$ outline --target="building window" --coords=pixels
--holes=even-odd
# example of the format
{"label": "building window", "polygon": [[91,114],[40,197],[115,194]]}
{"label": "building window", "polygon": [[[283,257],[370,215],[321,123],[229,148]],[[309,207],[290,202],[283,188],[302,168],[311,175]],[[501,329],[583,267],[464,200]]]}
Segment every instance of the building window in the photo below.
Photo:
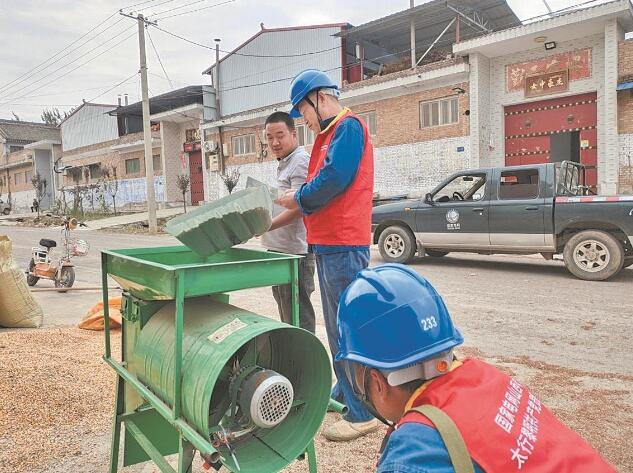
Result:
{"label": "building window", "polygon": [[30,170],[25,172],[25,183],[27,184],[31,183],[32,177],[33,177],[33,173],[32,170]]}
{"label": "building window", "polygon": [[11,153],[23,150],[24,148],[23,146],[15,145],[10,145],[9,148],[9,153]]}
{"label": "building window", "polygon": [[376,134],[376,111],[369,111],[367,112],[357,113],[358,116],[363,119],[369,129],[370,135],[375,136]]}
{"label": "building window", "polygon": [[23,183],[23,180],[24,176],[22,172],[14,174],[14,183],[15,185],[19,185]]}
{"label": "building window", "polygon": [[315,135],[306,125],[296,125],[296,129],[299,146],[306,146],[314,144],[314,139]]}
{"label": "building window", "polygon": [[450,98],[420,103],[420,127],[425,128],[450,124],[458,123],[459,119],[458,97],[452,97]]}
{"label": "building window", "polygon": [[157,155],[153,155],[153,167],[154,171],[161,171],[162,169],[162,162],[161,155],[159,154]]}
{"label": "building window", "polygon": [[234,156],[254,154],[256,150],[255,143],[255,134],[249,134],[247,135],[243,135],[232,137],[233,153]]}
{"label": "building window", "polygon": [[100,176],[100,164],[96,163],[98,164],[93,164],[89,165],[89,173],[90,179],[98,179]]}
{"label": "building window", "polygon": [[140,160],[139,158],[135,158],[133,159],[129,159],[125,161],[126,170],[126,174],[136,174],[140,173]]}
{"label": "building window", "polygon": [[510,171],[502,172],[499,187],[498,196],[500,200],[507,200],[518,199],[520,200],[537,198],[539,194],[539,173],[537,169],[527,169],[529,170]]}

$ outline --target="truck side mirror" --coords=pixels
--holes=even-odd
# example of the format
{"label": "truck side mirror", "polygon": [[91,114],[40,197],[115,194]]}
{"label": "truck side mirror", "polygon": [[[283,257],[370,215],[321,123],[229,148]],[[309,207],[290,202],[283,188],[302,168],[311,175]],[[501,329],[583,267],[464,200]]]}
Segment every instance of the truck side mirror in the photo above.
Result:
{"label": "truck side mirror", "polygon": [[427,193],[425,196],[424,201],[426,204],[430,205],[434,205],[433,198],[431,193]]}

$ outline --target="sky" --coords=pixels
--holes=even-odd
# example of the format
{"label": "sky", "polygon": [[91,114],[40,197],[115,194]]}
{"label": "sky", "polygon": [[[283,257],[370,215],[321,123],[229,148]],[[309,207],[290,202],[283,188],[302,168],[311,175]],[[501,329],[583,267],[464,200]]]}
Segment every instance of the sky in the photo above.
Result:
{"label": "sky", "polygon": [[[268,28],[300,25],[343,22],[358,25],[409,7],[409,0],[318,0],[147,0],[0,0],[0,101],[0,118],[12,118],[12,112],[24,121],[40,121],[42,109],[55,107],[65,111],[86,101],[116,104],[118,95],[128,93],[130,102],[140,101],[139,57],[136,21],[118,14],[119,10],[141,12],[150,18],[158,18],[160,27],[199,43],[213,47],[213,38],[221,38],[221,49],[230,51],[258,31],[262,22]],[[158,55],[146,36],[150,97],[189,85],[210,83],[210,78],[201,74],[215,59],[214,51],[190,44],[151,27],[150,35]],[[508,4],[522,20],[547,13],[545,2],[537,0],[508,0]],[[548,0],[549,8],[556,10],[580,3],[583,0]],[[422,4],[425,0],[415,0],[415,6]]]}

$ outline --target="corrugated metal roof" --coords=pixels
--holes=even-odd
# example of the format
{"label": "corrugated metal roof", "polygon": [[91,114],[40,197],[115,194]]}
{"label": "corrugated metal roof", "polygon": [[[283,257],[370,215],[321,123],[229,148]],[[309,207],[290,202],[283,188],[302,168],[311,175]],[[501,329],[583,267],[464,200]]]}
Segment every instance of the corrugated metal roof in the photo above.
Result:
{"label": "corrugated metal roof", "polygon": [[58,127],[53,126],[42,123],[0,119],[0,134],[8,141],[22,143],[26,144],[46,139],[55,140],[60,140],[60,132]]}
{"label": "corrugated metal roof", "polygon": [[[336,27],[341,28],[346,27],[350,27],[351,25],[347,23],[339,23],[325,24],[309,25],[289,27],[271,28],[265,28],[262,22],[262,29],[255,34],[221,58],[219,62],[221,63],[225,60],[239,51],[259,36],[265,33],[270,33],[287,31],[302,30],[324,28],[331,28]],[[215,63],[202,72],[202,74],[210,74],[215,66]]]}
{"label": "corrugated metal roof", "polygon": [[[410,26],[411,16],[415,18],[416,40],[416,49],[421,53],[428,47],[456,15],[449,5],[465,13],[476,12],[481,18],[486,20],[486,26],[493,31],[510,27],[520,24],[520,20],[504,0],[463,0],[451,2],[444,0],[432,0],[412,8],[401,11],[343,31],[340,35],[354,40],[367,42],[395,52],[407,52],[410,48]],[[485,34],[485,31],[463,20],[460,27],[460,39],[464,40]],[[445,41],[452,43],[455,34],[450,34]],[[449,31],[455,31],[454,24]]]}
{"label": "corrugated metal roof", "polygon": [[[150,114],[152,115],[171,110],[195,103],[203,103],[203,85],[192,85],[149,98],[150,108]],[[129,105],[118,107],[109,114],[113,115],[125,115],[142,117],[142,102],[137,102]]]}

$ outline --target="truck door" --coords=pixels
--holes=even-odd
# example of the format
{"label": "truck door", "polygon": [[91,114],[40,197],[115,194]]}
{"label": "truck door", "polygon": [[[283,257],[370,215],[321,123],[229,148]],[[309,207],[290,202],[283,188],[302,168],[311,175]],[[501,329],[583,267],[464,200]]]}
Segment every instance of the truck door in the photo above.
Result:
{"label": "truck door", "polygon": [[416,208],[416,236],[423,246],[431,248],[453,248],[488,249],[490,244],[488,223],[489,177],[488,171],[477,171],[455,175],[442,186],[431,194],[432,201],[423,204]]}
{"label": "truck door", "polygon": [[492,249],[543,250],[552,245],[551,235],[546,239],[544,218],[545,212],[545,168],[527,168],[523,167],[515,169],[496,169],[494,181],[498,183],[493,193],[490,204],[490,238]]}

